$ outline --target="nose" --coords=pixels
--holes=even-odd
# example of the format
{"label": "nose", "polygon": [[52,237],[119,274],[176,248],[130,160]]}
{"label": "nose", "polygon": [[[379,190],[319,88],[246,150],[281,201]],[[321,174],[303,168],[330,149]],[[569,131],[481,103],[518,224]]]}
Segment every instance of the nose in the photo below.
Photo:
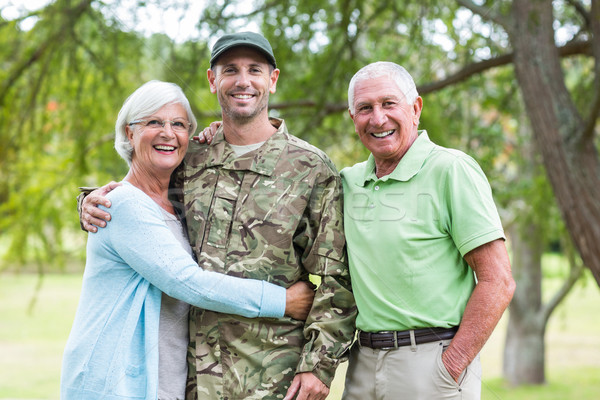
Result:
{"label": "nose", "polygon": [[163,129],[161,130],[161,134],[163,137],[167,137],[170,138],[175,137],[175,133],[173,127],[173,122],[169,121],[164,121]]}
{"label": "nose", "polygon": [[381,126],[386,122],[387,118],[385,111],[380,107],[376,106],[373,109],[371,116],[371,124],[374,126]]}
{"label": "nose", "polygon": [[240,87],[248,87],[249,85],[250,80],[249,79],[249,74],[245,71],[241,71],[237,74],[237,78],[236,85]]}

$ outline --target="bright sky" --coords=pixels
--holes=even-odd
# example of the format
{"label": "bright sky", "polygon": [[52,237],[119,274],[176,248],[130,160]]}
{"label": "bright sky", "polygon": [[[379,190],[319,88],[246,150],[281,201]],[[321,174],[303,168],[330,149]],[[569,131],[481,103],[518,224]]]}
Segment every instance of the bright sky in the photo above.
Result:
{"label": "bright sky", "polygon": [[[104,2],[110,6],[100,9],[112,18],[119,20],[126,29],[138,31],[146,35],[153,33],[164,33],[179,43],[189,39],[198,38],[200,35],[196,27],[205,4],[205,0],[186,1],[182,0],[163,1],[167,6],[159,8],[152,4],[142,8],[136,6],[137,0],[105,0]],[[41,8],[51,2],[51,0],[0,0],[0,12],[3,18],[10,20],[17,18],[31,11]],[[36,21],[34,17],[23,21],[20,26],[24,30],[32,29]],[[174,7],[176,4],[190,3],[189,8],[184,12],[181,7]],[[257,27],[244,27],[255,31]]]}

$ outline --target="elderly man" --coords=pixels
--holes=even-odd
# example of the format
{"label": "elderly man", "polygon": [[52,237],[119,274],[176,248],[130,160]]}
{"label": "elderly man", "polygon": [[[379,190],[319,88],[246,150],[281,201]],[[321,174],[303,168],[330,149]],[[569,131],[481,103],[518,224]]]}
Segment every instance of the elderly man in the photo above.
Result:
{"label": "elderly man", "polygon": [[431,142],[426,131],[418,129],[423,100],[418,95],[413,79],[404,68],[394,63],[377,62],[360,69],[351,80],[348,93],[349,112],[361,141],[371,154],[367,161],[342,170],[344,193],[344,218],[350,270],[359,313],[357,318],[358,342],[352,349],[346,380],[344,399],[479,399],[481,390],[481,369],[478,355],[510,301],[515,287],[504,242],[504,234],[487,179],[475,161],[460,151],[440,147]]}
{"label": "elderly man", "polygon": [[[279,74],[271,46],[263,36],[249,31],[222,36],[214,45],[207,75],[211,92],[217,95],[222,111],[223,122],[211,144],[190,143],[186,158],[172,177],[172,187],[185,217],[190,243],[201,268],[234,276],[264,280],[286,287],[313,274],[321,278],[307,322],[290,319],[248,318],[218,313],[192,307],[190,314],[190,345],[188,355],[187,399],[239,399],[246,398],[281,399],[285,395],[299,399],[325,399],[339,362],[345,359],[354,336],[356,308],[350,286],[343,231],[341,178],[331,161],[323,152],[288,133],[284,120],[268,117],[268,95],[275,92]],[[103,227],[104,221],[84,216],[84,228],[95,230],[90,223]],[[106,215],[87,206],[95,218],[105,219]],[[94,200],[91,204],[99,203],[101,199],[95,194]]]}

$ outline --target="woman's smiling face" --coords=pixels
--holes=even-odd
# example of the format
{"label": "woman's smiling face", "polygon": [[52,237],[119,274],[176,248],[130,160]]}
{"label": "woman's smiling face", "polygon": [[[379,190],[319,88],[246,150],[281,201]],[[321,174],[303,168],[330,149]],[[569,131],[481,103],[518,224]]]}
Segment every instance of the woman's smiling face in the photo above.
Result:
{"label": "woman's smiling face", "polygon": [[132,166],[148,171],[171,173],[181,162],[187,150],[189,137],[189,123],[187,113],[184,107],[178,103],[173,103],[164,106],[151,115],[140,119],[141,122],[127,126],[127,135],[133,148],[132,161]]}

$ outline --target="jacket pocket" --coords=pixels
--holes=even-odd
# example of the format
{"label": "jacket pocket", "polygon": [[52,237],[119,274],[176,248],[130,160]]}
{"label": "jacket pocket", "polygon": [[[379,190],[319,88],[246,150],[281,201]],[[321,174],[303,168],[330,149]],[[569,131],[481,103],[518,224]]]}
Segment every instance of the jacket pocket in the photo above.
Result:
{"label": "jacket pocket", "polygon": [[209,223],[209,230],[207,240],[208,245],[218,248],[225,248],[230,234],[235,206],[235,199],[233,199],[222,197],[214,197],[213,210],[210,216]]}

